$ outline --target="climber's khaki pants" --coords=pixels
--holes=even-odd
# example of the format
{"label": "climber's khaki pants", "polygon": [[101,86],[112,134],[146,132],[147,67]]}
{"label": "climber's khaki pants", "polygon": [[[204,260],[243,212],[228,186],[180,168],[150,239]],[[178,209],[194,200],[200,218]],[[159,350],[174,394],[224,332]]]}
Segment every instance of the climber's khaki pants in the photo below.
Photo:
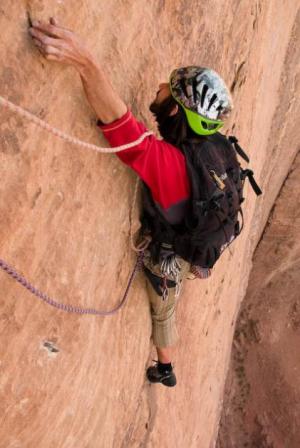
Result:
{"label": "climber's khaki pants", "polygon": [[[147,277],[147,291],[150,303],[152,322],[152,335],[154,346],[162,348],[174,345],[178,339],[176,324],[175,308],[179,297],[175,298],[175,287],[171,288],[168,288],[168,298],[163,301],[163,297],[158,295]],[[155,265],[151,262],[150,257],[145,256],[144,264],[152,273],[161,277],[160,269],[159,265]],[[183,283],[189,271],[190,264],[181,259],[180,258],[181,270],[180,274],[181,286],[181,294]]]}

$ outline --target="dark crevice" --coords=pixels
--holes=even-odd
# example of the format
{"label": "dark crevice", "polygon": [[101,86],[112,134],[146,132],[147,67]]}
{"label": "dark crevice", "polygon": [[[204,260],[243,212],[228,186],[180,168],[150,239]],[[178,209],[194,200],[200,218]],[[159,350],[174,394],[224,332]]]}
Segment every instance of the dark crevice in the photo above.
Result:
{"label": "dark crevice", "polygon": [[45,341],[43,344],[43,345],[49,352],[54,353],[58,353],[59,351],[59,349],[55,346],[53,342],[49,341]]}
{"label": "dark crevice", "polygon": [[231,93],[233,93],[235,89],[237,82],[238,82],[241,71],[246,62],[247,61],[243,61],[239,66],[237,70],[236,74],[230,88]]}
{"label": "dark crevice", "polygon": [[292,174],[295,169],[295,163],[296,159],[299,154],[299,150],[295,156],[295,157],[292,162],[289,170],[283,182],[275,199],[271,209],[265,226],[257,243],[254,250],[253,254],[254,256],[256,252],[265,236],[266,232],[270,225],[272,221],[273,216],[276,205],[280,197],[284,187],[291,174]]}

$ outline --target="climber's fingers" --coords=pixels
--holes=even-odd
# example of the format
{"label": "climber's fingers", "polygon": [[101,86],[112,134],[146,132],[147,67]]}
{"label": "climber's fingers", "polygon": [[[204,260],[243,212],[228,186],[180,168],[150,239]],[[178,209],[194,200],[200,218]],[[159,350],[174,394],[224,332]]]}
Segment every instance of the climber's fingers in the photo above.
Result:
{"label": "climber's fingers", "polygon": [[46,45],[50,45],[59,47],[61,43],[61,39],[50,37],[42,32],[34,28],[30,28],[30,30],[29,31],[32,37],[36,39],[34,40],[39,40],[42,44]]}
{"label": "climber's fingers", "polygon": [[[79,70],[85,65],[87,60],[92,57],[88,49],[83,42],[80,37],[71,31],[54,25],[56,19],[50,18],[50,24],[32,21],[32,26],[29,30],[30,34],[34,40],[34,42],[40,51],[44,52],[45,57],[50,60],[56,60],[66,64],[70,64]],[[47,52],[47,48],[51,50],[51,53]],[[54,31],[59,28],[59,32]],[[53,52],[53,47],[57,51]]]}
{"label": "climber's fingers", "polygon": [[56,25],[50,22],[51,23],[42,22],[37,20],[33,20],[35,21],[32,21],[32,28],[36,29],[52,37],[61,38],[67,38],[72,34],[71,31]]}
{"label": "climber's fingers", "polygon": [[51,45],[48,45],[44,46],[44,55],[47,60],[61,61],[62,58],[61,53],[57,48],[51,46]]}
{"label": "climber's fingers", "polygon": [[58,21],[53,17],[52,16],[49,20],[50,24],[60,28],[60,29],[70,32],[68,33],[72,33],[73,32],[69,29],[60,25]]}
{"label": "climber's fingers", "polygon": [[61,55],[60,51],[56,48],[50,45],[46,45],[44,44],[39,40],[35,38],[33,38],[33,40],[35,44],[44,57],[49,60],[53,60],[60,61],[61,59]]}
{"label": "climber's fingers", "polygon": [[56,26],[54,27],[58,27],[62,30],[64,30],[69,32],[69,34],[73,32],[69,29],[60,25],[58,21],[54,17],[50,17],[49,22],[50,24]]}

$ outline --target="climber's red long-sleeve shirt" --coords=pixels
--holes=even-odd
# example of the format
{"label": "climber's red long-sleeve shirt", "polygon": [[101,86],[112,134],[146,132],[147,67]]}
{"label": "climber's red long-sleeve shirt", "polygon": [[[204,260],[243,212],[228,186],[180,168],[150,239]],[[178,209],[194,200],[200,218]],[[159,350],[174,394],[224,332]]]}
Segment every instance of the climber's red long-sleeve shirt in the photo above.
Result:
{"label": "climber's red long-sleeve shirt", "polygon": [[[154,200],[160,210],[171,224],[178,224],[182,219],[184,215],[190,195],[190,186],[186,168],[185,158],[179,149],[163,140],[157,139],[153,134],[144,139],[141,143],[133,147],[117,153],[117,156],[126,164],[132,168],[147,185],[150,189]],[[124,116],[117,120],[109,124],[105,125],[98,123],[98,125],[111,146],[118,146],[132,142],[139,138],[147,129],[144,124],[136,120],[129,109]]]}

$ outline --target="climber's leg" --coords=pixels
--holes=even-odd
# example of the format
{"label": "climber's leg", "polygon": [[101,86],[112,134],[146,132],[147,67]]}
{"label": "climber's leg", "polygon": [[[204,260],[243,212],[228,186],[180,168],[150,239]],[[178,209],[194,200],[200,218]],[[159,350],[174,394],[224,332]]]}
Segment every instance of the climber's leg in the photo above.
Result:
{"label": "climber's leg", "polygon": [[[159,266],[151,264],[150,260],[146,261],[147,273],[147,290],[151,309],[152,327],[152,334],[153,342],[156,347],[158,359],[158,364],[147,369],[147,376],[150,382],[161,382],[165,385],[173,387],[176,383],[176,378],[171,363],[173,352],[173,348],[178,339],[178,334],[176,326],[175,311],[178,297],[175,297],[175,287],[169,287],[167,297],[164,298],[161,294],[161,290],[162,280],[159,276]],[[189,269],[189,264],[181,260],[180,282],[182,282],[186,276]],[[154,274],[155,280],[150,274]],[[151,280],[149,280],[149,275]]]}
{"label": "climber's leg", "polygon": [[174,346],[178,339],[178,334],[176,326],[176,316],[175,311],[176,307],[175,288],[168,288],[168,297],[165,299],[161,296],[157,294],[152,285],[147,280],[147,290],[151,308],[152,328],[152,336],[154,345],[157,347],[158,360],[161,362],[165,361],[170,362],[171,351],[169,347]]}
{"label": "climber's leg", "polygon": [[165,348],[156,347],[157,354],[158,360],[160,363],[165,364],[171,363],[172,355],[172,347],[163,347]]}

